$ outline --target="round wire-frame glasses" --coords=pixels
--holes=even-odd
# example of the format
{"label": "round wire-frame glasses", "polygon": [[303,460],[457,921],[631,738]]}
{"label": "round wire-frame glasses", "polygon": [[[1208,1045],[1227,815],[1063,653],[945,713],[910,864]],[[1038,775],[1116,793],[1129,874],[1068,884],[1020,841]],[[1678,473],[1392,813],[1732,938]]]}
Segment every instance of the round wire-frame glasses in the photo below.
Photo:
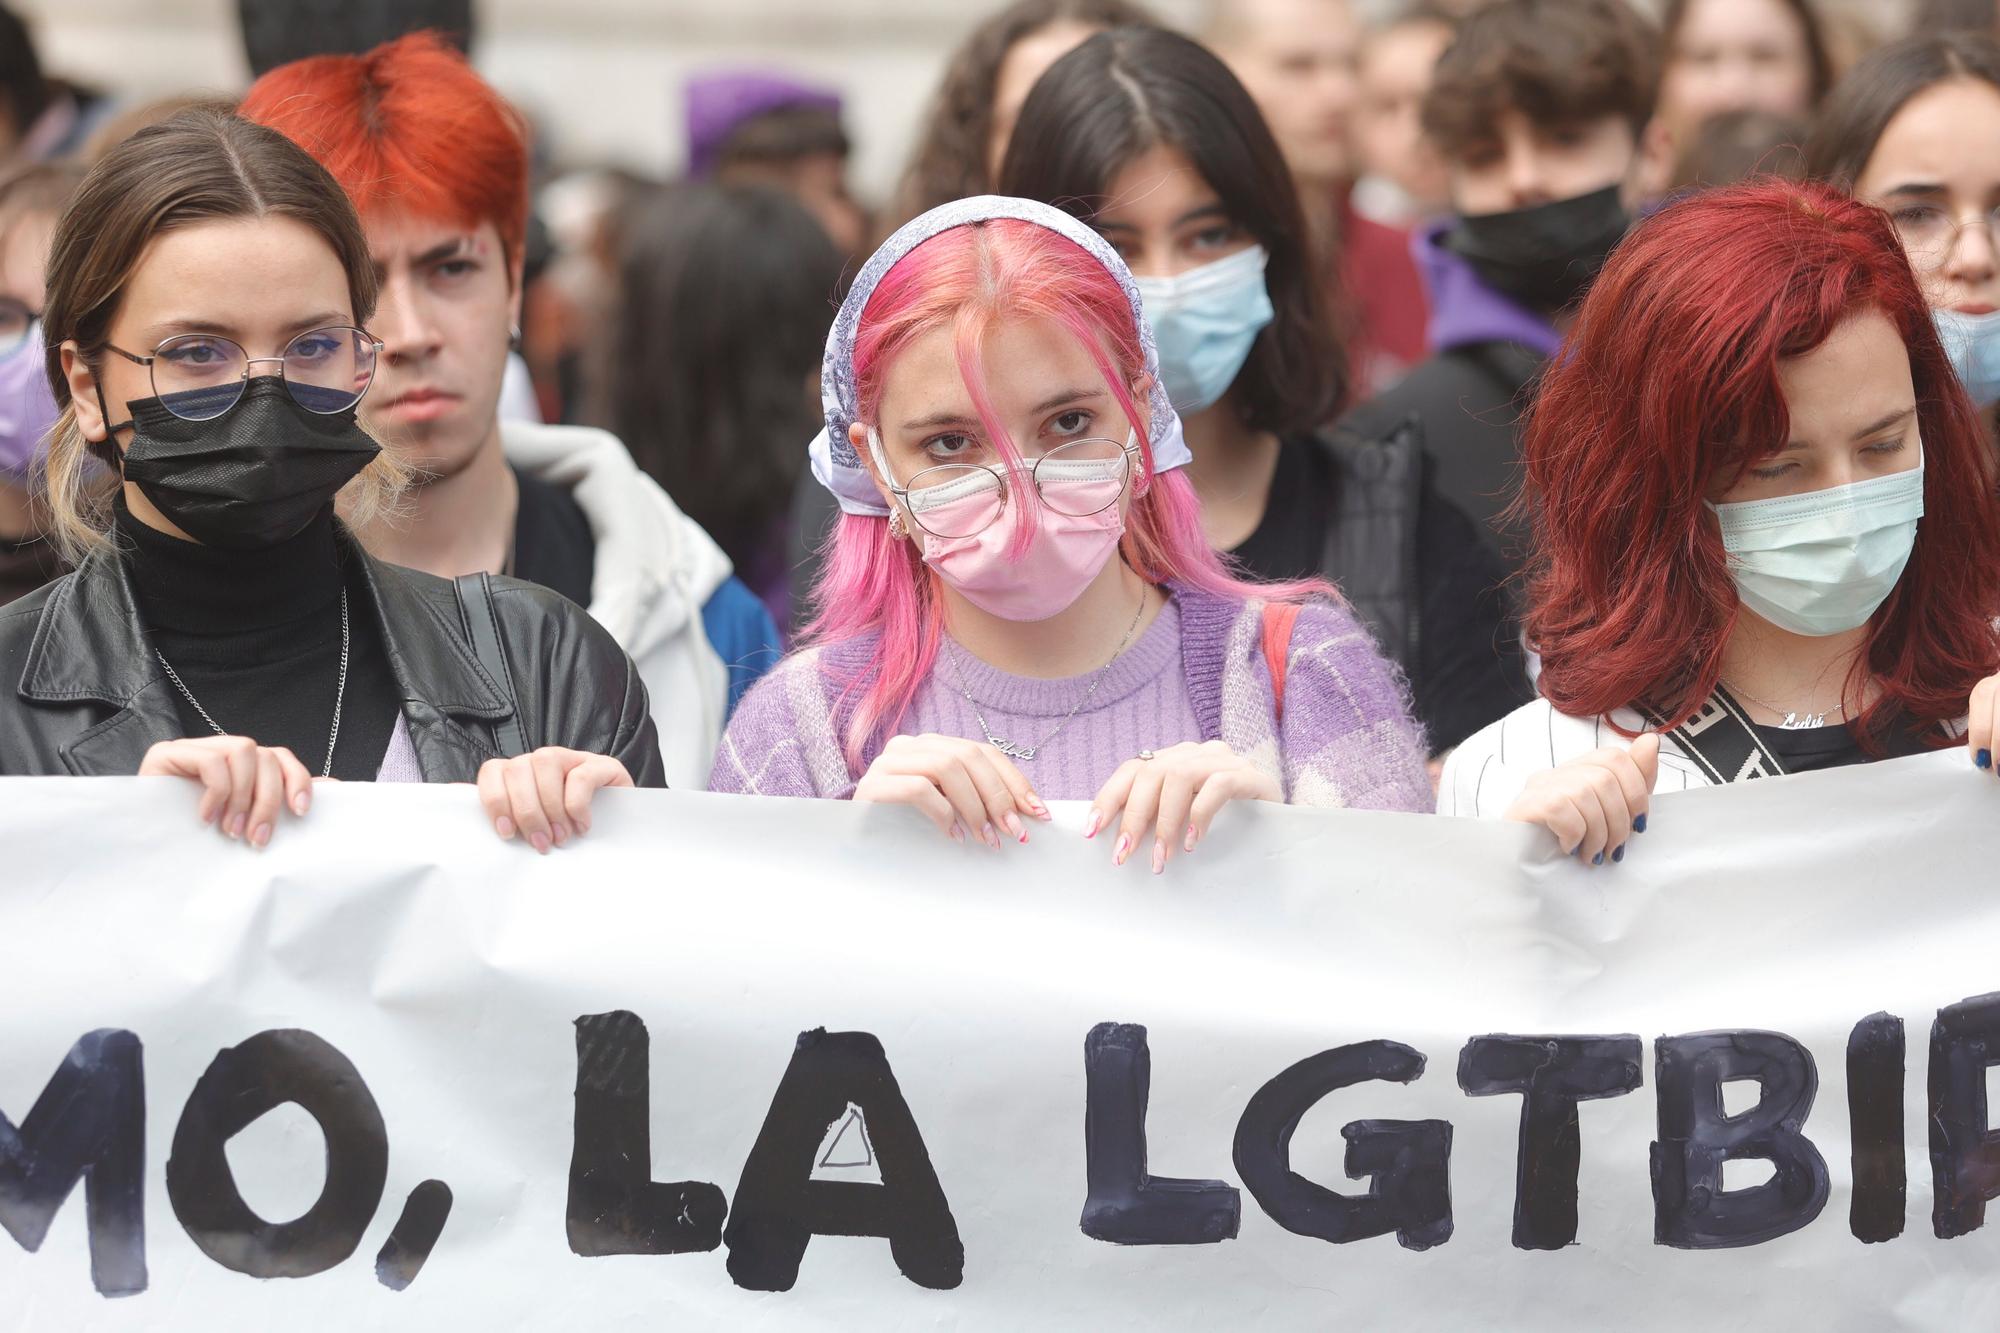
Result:
{"label": "round wire-frame glasses", "polygon": [[241,344],[225,336],[208,333],[179,334],[161,341],[150,356],[140,356],[108,343],[106,348],[147,369],[154,395],[174,416],[193,421],[213,420],[229,411],[243,397],[256,364],[275,364],[292,399],[305,411],[324,416],[342,412],[358,405],[371,383],[383,344],[358,326],[329,324],[294,336],[277,357],[250,357]]}
{"label": "round wire-frame glasses", "polygon": [[[888,489],[903,505],[912,520],[927,533],[944,539],[969,538],[992,526],[1005,512],[1010,494],[1008,474],[1017,468],[979,464],[942,464],[919,471],[906,485],[889,484]],[[1072,517],[1090,517],[1119,503],[1134,472],[1138,451],[1135,441],[1093,437],[1066,442],[1033,460],[1026,468],[1042,504],[1057,513]]]}

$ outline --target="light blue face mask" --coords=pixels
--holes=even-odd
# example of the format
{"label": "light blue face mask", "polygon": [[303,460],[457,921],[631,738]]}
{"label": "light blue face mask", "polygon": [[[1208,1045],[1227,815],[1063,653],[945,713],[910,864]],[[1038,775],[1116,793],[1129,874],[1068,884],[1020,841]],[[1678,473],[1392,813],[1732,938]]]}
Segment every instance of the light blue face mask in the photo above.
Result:
{"label": "light blue face mask", "polygon": [[1920,455],[1917,466],[1899,473],[1796,495],[1710,506],[1716,515],[1742,605],[1773,624],[1798,635],[1821,637],[1850,631],[1865,624],[1895,588],[1912,552],[1918,523],[1924,512],[1924,466]]}
{"label": "light blue face mask", "polygon": [[1182,416],[1207,409],[1220,399],[1239,374],[1257,335],[1275,317],[1264,279],[1269,256],[1260,245],[1167,279],[1135,276],[1145,314],[1157,340],[1161,377],[1173,406]]}
{"label": "light blue face mask", "polygon": [[1933,314],[1940,339],[1962,383],[1977,406],[1984,408],[2000,401],[2000,312],[1976,315],[1941,308]]}

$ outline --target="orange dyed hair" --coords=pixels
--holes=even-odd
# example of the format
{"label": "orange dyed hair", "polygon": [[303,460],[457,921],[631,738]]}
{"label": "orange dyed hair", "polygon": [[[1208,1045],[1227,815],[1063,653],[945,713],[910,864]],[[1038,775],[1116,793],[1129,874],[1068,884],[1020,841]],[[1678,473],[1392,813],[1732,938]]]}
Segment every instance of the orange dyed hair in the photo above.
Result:
{"label": "orange dyed hair", "polygon": [[492,222],[511,262],[523,252],[528,209],[528,156],[526,123],[441,35],[429,31],[409,34],[360,56],[330,55],[302,59],[269,71],[250,88],[238,114],[283,133],[317,159],[339,181],[364,219],[391,211],[471,227]]}

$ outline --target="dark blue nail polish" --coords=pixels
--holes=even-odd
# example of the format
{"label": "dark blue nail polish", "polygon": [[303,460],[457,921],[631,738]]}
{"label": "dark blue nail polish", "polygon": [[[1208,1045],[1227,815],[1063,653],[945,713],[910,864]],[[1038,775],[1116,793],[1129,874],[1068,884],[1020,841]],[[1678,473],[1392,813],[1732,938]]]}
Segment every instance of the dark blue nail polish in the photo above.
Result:
{"label": "dark blue nail polish", "polygon": [[1647,830],[1648,817],[1646,814],[1642,813],[1635,818],[1633,826],[1636,833],[1643,833]]}
{"label": "dark blue nail polish", "polygon": [[1990,749],[1980,749],[1975,756],[1975,763],[1976,767],[1983,770],[1992,767],[1992,754]]}
{"label": "dark blue nail polish", "polygon": [[1621,862],[1625,853],[1625,846],[1622,844],[1616,848],[1612,854],[1612,859],[1614,863]]}
{"label": "dark blue nail polish", "polygon": [[1592,863],[1594,866],[1603,866],[1605,859],[1605,854],[1601,851],[1594,856]]}

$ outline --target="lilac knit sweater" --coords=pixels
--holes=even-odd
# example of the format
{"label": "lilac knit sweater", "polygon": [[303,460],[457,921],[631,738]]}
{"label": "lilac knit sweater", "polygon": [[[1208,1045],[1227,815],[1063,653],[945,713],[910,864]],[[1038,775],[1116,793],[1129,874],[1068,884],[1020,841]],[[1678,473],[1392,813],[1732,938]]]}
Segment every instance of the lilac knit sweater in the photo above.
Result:
{"label": "lilac knit sweater", "polygon": [[[1289,803],[1424,812],[1434,808],[1422,735],[1410,718],[1403,687],[1362,626],[1344,605],[1312,604],[1299,615],[1291,643],[1282,723],[1275,717],[1270,677],[1261,646],[1263,602],[1235,600],[1175,585],[1170,606],[1114,664],[1089,701],[1024,771],[1045,799],[1090,799],[1119,764],[1143,750],[1191,740],[1221,740],[1277,779]],[[873,635],[796,652],[761,680],[740,703],[722,742],[709,786],[714,791],[781,796],[851,798],[859,774],[844,759],[845,684],[862,676],[876,652]],[[995,732],[1027,746],[1040,743],[1088,686],[1088,677],[1038,681],[999,672],[958,650],[964,682]],[[931,732],[984,739],[943,650],[900,727],[910,735]],[[881,752],[882,737],[865,749],[863,768]]]}

